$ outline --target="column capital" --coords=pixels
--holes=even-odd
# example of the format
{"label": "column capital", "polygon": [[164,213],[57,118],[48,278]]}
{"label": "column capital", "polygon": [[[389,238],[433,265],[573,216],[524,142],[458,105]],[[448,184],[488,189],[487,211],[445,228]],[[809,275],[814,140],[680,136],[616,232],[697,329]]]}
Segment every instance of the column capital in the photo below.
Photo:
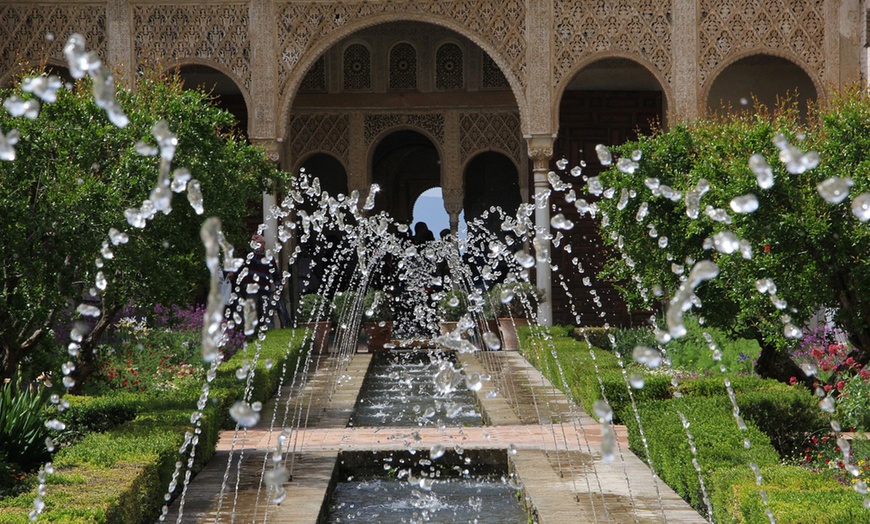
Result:
{"label": "column capital", "polygon": [[269,161],[277,164],[281,161],[283,140],[279,138],[259,138],[251,137],[250,139],[251,143],[264,149],[265,154]]}
{"label": "column capital", "polygon": [[525,135],[528,146],[528,153],[529,157],[533,162],[533,168],[535,172],[549,169],[549,162],[553,155],[553,148],[555,137],[552,135]]}
{"label": "column capital", "polygon": [[455,214],[457,215],[463,210],[464,192],[463,188],[442,188],[442,198],[444,203],[444,207],[448,214]]}

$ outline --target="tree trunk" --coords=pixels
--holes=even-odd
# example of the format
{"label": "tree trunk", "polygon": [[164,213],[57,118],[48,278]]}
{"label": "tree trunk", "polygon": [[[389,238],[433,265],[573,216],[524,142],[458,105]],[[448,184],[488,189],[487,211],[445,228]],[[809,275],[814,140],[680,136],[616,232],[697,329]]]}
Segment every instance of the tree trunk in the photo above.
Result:
{"label": "tree trunk", "polygon": [[755,369],[756,373],[761,377],[774,379],[789,384],[792,382],[792,378],[803,384],[812,391],[814,387],[815,380],[813,376],[808,376],[791,358],[787,353],[777,350],[775,346],[766,343],[762,340],[759,340],[762,350],[756,362]]}
{"label": "tree trunk", "polygon": [[72,375],[75,380],[74,386],[70,389],[70,393],[75,394],[81,394],[84,385],[88,379],[97,369],[95,353],[95,350],[104,333],[112,323],[115,316],[121,308],[120,306],[114,306],[110,307],[104,307],[102,314],[94,327],[82,341],[80,345],[78,361],[76,363],[76,368]]}

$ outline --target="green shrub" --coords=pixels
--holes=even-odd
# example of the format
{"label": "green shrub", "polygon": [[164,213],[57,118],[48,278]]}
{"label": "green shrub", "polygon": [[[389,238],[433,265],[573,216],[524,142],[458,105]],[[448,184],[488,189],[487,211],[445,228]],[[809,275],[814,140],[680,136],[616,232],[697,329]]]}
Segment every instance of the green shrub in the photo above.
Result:
{"label": "green shrub", "polygon": [[870,431],[870,382],[859,374],[854,374],[845,380],[837,402],[836,418],[844,428],[853,428],[858,431]]}
{"label": "green shrub", "polygon": [[[682,497],[699,511],[706,512],[698,475],[693,465],[693,457],[687,436],[678,412],[682,412],[689,422],[689,427],[697,452],[697,458],[706,486],[710,485],[711,476],[716,470],[755,462],[759,465],[777,464],[780,458],[766,436],[750,421],[746,431],[738,430],[727,399],[713,398],[679,398],[670,400],[644,403],[637,407],[648,443],[651,462],[657,474]],[[631,449],[640,457],[648,458],[634,417],[625,417]],[[748,438],[752,445],[750,449],[744,448],[744,438]]]}
{"label": "green shrub", "polygon": [[117,426],[134,418],[139,408],[140,400],[136,394],[118,392],[109,395],[98,397],[66,395],[65,399],[69,404],[69,408],[57,414],[57,418],[66,424],[66,429],[55,434],[54,439],[57,444],[68,444],[80,440],[85,434],[93,432],[105,432]]}
{"label": "green shrub", "polygon": [[306,294],[301,296],[298,305],[298,317],[300,322],[312,322],[329,320],[332,314],[332,303],[326,299],[323,295],[317,294]]}
{"label": "green shrub", "polygon": [[784,391],[750,391],[736,395],[737,403],[745,420],[752,422],[769,437],[771,443],[783,458],[790,458],[800,453],[809,437],[829,427],[815,397],[807,390],[801,386],[793,386]]}
{"label": "green shrub", "polygon": [[862,496],[853,490],[829,478],[795,466],[770,466],[761,468],[762,486],[756,485],[755,476],[747,464],[743,466],[719,470],[711,476],[710,486],[714,511],[714,519],[716,523],[766,524],[770,523],[759,491],[764,489],[767,494],[769,508],[778,522],[784,524],[851,524],[870,521],[870,510],[863,509]]}
{"label": "green shrub", "polygon": [[452,289],[445,291],[438,301],[437,308],[437,315],[439,320],[450,322],[456,322],[468,311],[468,296],[466,292],[460,289]]}
{"label": "green shrub", "polygon": [[608,350],[612,349],[612,345],[609,339],[608,335],[615,334],[616,330],[609,328],[588,326],[590,327],[580,327],[575,329],[572,334],[577,340],[586,342],[595,347]]}

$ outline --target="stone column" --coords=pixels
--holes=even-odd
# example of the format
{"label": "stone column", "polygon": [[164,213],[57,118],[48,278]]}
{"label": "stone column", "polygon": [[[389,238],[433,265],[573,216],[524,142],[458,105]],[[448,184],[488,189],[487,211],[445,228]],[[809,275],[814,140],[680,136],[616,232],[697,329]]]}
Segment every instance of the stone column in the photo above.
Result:
{"label": "stone column", "polygon": [[276,21],[273,0],[250,0],[249,9],[249,33],[251,42],[251,75],[250,96],[252,107],[247,107],[249,118],[248,133],[252,141],[273,139],[280,135],[277,128],[279,107],[277,99],[278,93],[276,29]]}
{"label": "stone column", "polygon": [[690,121],[699,117],[706,101],[698,100],[699,92],[697,59],[699,41],[698,37],[699,17],[698,0],[674,0],[672,31],[673,99],[668,109],[669,115],[665,115],[666,120],[683,121]]}
{"label": "stone column", "polygon": [[369,191],[372,182],[368,170],[368,163],[365,139],[365,124],[364,115],[360,112],[354,112],[349,115],[349,147],[347,173],[348,192],[356,190],[360,193],[360,204],[364,203]]}
{"label": "stone column", "polygon": [[113,72],[118,75],[117,84],[131,86],[135,77],[135,61],[132,38],[132,19],[130,11],[129,0],[108,0],[106,7],[106,18],[108,63]]}
{"label": "stone column", "polygon": [[[534,190],[534,198],[537,203],[535,214],[535,226],[536,232],[535,241],[539,249],[546,251],[544,260],[537,260],[536,265],[536,284],[538,289],[544,292],[546,301],[538,305],[538,321],[541,325],[548,326],[552,325],[552,283],[549,252],[550,240],[550,220],[549,197],[544,195],[548,195],[550,191],[547,175],[549,171],[549,163],[553,153],[554,136],[550,135],[537,135],[527,137],[529,157],[533,160]],[[536,260],[542,253],[535,252]]]}
{"label": "stone column", "polygon": [[[464,192],[463,188],[448,188],[444,187],[442,193],[444,207],[448,214],[451,234],[457,236],[458,232],[459,214],[462,212],[464,199]],[[438,234],[438,231],[433,233]]]}
{"label": "stone column", "polygon": [[441,166],[441,179],[442,195],[445,209],[448,213],[451,233],[455,236],[458,232],[458,220],[464,204],[464,190],[460,144],[460,113],[453,111],[445,113],[444,124],[444,133],[443,156]]}
{"label": "stone column", "polygon": [[[263,194],[263,223],[267,226],[264,235],[267,249],[274,249],[277,241],[277,234],[278,224],[277,219],[272,212],[272,208],[277,206],[277,193],[280,192],[280,188],[274,188],[272,192]],[[252,139],[253,143],[264,148],[269,161],[280,166],[281,156],[281,145],[278,140],[272,140]]]}

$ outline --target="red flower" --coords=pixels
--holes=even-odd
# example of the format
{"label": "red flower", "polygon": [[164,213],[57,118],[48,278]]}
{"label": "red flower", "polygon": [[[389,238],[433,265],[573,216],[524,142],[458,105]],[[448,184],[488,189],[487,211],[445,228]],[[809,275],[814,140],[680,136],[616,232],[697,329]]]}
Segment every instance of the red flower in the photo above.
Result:
{"label": "red flower", "polygon": [[818,360],[822,358],[824,354],[824,352],[819,348],[813,348],[811,351],[811,355]]}
{"label": "red flower", "polygon": [[771,248],[771,246],[769,245],[765,245],[763,248],[764,252],[770,252]]}
{"label": "red flower", "polygon": [[870,379],[870,371],[869,371],[865,369],[861,369],[859,373],[860,373],[861,378],[866,381],[869,379]]}
{"label": "red flower", "polygon": [[828,384],[824,386],[824,391],[826,392],[830,392],[833,388],[834,387]]}
{"label": "red flower", "polygon": [[845,386],[845,382],[843,381],[838,381],[836,385],[838,391],[842,391],[843,390]]}
{"label": "red flower", "polygon": [[798,380],[797,379],[795,376],[791,376],[789,380],[789,385],[793,385],[797,383]]}
{"label": "red flower", "polygon": [[840,346],[836,344],[832,344],[828,346],[828,352],[830,355],[834,355],[840,350]]}

